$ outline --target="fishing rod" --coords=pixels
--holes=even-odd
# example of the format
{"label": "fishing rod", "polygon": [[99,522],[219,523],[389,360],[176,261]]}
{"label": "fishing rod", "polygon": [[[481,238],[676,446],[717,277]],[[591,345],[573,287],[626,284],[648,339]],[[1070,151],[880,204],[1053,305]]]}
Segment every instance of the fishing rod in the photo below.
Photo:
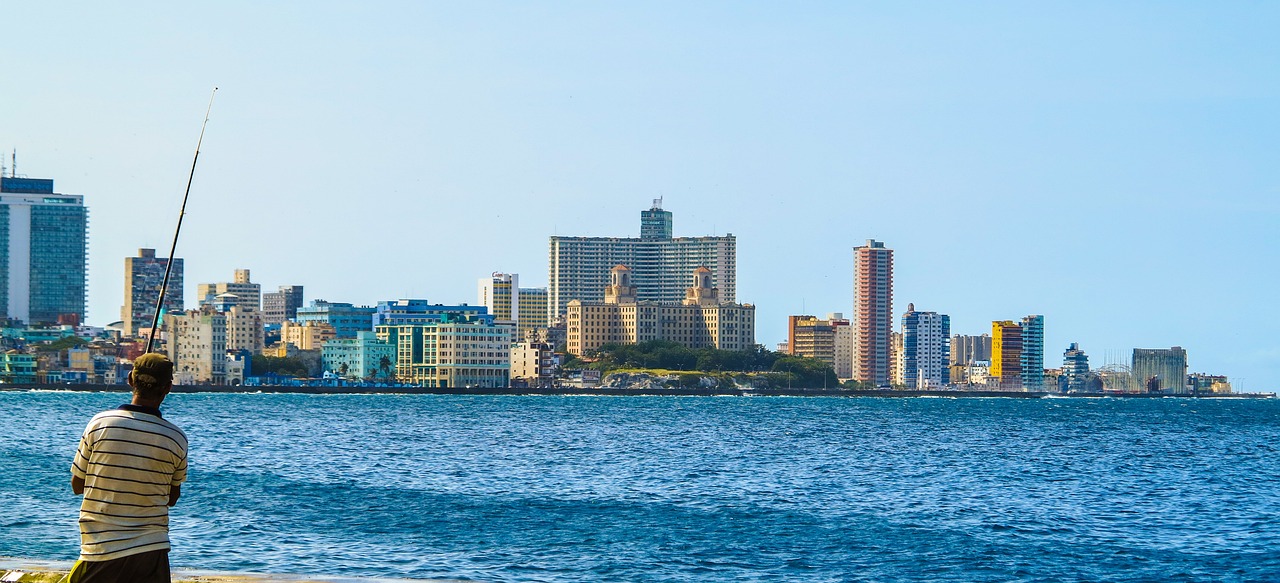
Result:
{"label": "fishing rod", "polygon": [[214,86],[197,143],[196,149],[191,168],[168,258],[166,262],[166,267],[154,313],[149,336],[144,354],[152,352],[154,342],[164,300],[166,296],[178,240],[187,203],[205,131],[211,110],[214,97],[218,88]]}

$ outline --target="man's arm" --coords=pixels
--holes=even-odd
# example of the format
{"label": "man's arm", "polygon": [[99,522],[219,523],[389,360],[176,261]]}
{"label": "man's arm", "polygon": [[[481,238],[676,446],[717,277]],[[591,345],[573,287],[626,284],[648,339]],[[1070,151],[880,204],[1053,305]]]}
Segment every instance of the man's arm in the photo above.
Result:
{"label": "man's arm", "polygon": [[84,478],[72,476],[71,481],[71,487],[74,494],[78,495],[82,495],[84,490],[85,482]]}
{"label": "man's arm", "polygon": [[170,490],[168,504],[169,508],[175,506],[181,494],[181,490],[180,485],[171,485]]}

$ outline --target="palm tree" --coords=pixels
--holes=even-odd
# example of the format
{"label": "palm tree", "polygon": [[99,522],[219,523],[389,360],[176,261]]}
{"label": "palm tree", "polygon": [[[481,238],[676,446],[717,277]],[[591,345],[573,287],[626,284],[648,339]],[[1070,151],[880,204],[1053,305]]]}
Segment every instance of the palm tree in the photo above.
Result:
{"label": "palm tree", "polygon": [[342,363],[339,367],[339,375],[345,378],[349,370],[349,367],[347,363]]}
{"label": "palm tree", "polygon": [[385,355],[382,355],[379,361],[379,370],[382,372],[383,376],[388,378],[392,375],[390,374],[392,365],[391,361],[389,357]]}

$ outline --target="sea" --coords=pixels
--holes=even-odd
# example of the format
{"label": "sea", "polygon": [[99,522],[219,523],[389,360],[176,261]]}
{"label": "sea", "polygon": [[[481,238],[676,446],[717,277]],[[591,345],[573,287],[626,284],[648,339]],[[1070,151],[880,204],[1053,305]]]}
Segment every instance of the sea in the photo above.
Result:
{"label": "sea", "polygon": [[[500,582],[649,581],[831,581],[1055,582],[1280,581],[1280,399],[657,397],[231,394],[173,394],[164,402],[164,415],[184,429],[190,440],[190,476],[171,521],[173,567],[211,571]],[[128,401],[127,393],[0,392],[0,556],[69,562],[77,556],[77,498],[69,489],[69,467],[80,432],[93,414]]]}

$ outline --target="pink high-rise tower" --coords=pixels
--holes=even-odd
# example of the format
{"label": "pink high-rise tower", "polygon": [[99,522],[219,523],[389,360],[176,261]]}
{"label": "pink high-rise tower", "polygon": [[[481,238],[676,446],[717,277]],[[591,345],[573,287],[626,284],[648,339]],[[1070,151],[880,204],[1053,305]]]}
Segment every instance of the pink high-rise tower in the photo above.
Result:
{"label": "pink high-rise tower", "polygon": [[885,248],[884,243],[868,239],[865,246],[854,247],[854,267],[852,372],[854,380],[873,384],[877,386],[887,386],[890,382],[891,335],[893,324],[892,300],[893,296],[893,250]]}

